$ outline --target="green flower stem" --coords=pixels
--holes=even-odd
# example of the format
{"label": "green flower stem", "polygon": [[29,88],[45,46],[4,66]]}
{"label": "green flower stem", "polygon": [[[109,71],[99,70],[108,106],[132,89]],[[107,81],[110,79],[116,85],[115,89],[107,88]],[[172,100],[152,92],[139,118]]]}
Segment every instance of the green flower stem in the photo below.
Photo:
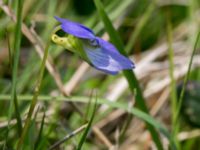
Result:
{"label": "green flower stem", "polygon": [[56,26],[52,32],[51,36],[52,35],[54,34],[58,31],[62,29],[61,28],[60,26]]}
{"label": "green flower stem", "polygon": [[23,129],[22,134],[17,145],[17,150],[21,150],[22,148],[23,142],[26,135],[31,122],[31,118],[35,107],[37,102],[40,91],[42,81],[45,68],[45,66],[48,54],[48,50],[50,43],[50,39],[47,44],[45,49],[44,54],[42,61],[38,78],[34,92],[34,94],[32,98],[31,105],[29,110],[28,115],[25,121],[25,124]]}

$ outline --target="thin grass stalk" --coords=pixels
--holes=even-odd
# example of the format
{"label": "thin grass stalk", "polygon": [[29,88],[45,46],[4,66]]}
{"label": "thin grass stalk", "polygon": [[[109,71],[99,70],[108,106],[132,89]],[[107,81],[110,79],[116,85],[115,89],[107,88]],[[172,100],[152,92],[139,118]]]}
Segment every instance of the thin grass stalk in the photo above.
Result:
{"label": "thin grass stalk", "polygon": [[85,130],[85,131],[82,136],[80,140],[78,145],[77,150],[81,150],[84,143],[86,139],[90,129],[91,129],[92,123],[94,119],[96,110],[97,108],[97,95],[96,97],[93,110],[92,109],[92,114],[88,124]]}
{"label": "thin grass stalk", "polygon": [[35,143],[34,150],[37,150],[41,140],[42,140],[42,134],[44,126],[45,117],[46,117],[45,111],[44,109],[42,120],[40,127],[38,137],[37,135],[37,139]]}
{"label": "thin grass stalk", "polygon": [[138,36],[147,22],[151,16],[155,7],[155,3],[153,0],[149,6],[148,6],[146,10],[142,16],[135,29],[134,28],[134,32],[130,35],[130,39],[128,41],[127,45],[125,47],[125,52],[130,53],[132,48],[134,45]]}
{"label": "thin grass stalk", "polygon": [[172,112],[172,117],[173,115],[172,122],[172,126],[173,126],[175,121],[174,114],[176,111],[177,96],[176,93],[176,82],[174,76],[174,51],[172,46],[173,38],[172,33],[173,35],[172,30],[172,26],[170,18],[170,17],[168,14],[167,21],[167,34],[168,46],[168,50],[169,66],[169,72],[171,81],[170,85],[171,91],[170,96],[171,96]]}
{"label": "thin grass stalk", "polygon": [[[169,75],[171,80],[170,85],[170,94],[171,106],[172,110],[171,108],[172,123],[172,127],[175,127],[175,121],[176,123],[175,117],[177,106],[177,101],[176,86],[176,82],[174,76],[174,51],[172,46],[173,42],[173,38],[172,33],[173,35],[171,20],[170,13],[169,11],[166,15],[167,19],[167,34],[168,50],[169,67]],[[176,136],[177,132],[176,134],[176,128],[173,128],[172,131],[172,136],[175,142],[177,147],[178,147],[179,144],[178,143]]]}
{"label": "thin grass stalk", "polygon": [[[98,98],[97,104],[102,105],[102,104],[107,105],[112,108],[115,109],[120,109],[130,113],[135,116],[147,122],[162,133],[170,141],[171,139],[170,134],[166,128],[160,123],[154,119],[154,118],[147,114],[137,108],[130,108],[128,104],[123,102],[110,102],[109,100],[101,98]],[[69,97],[59,96],[51,96],[41,95],[37,98],[41,101],[46,101],[48,102],[53,100],[55,101],[74,102],[85,103],[89,103],[89,101],[88,97],[80,96],[73,96]],[[19,100],[24,101],[31,101],[32,99],[32,95],[19,95]],[[10,95],[0,95],[0,99],[3,100],[10,100]]]}
{"label": "thin grass stalk", "polygon": [[179,117],[181,108],[183,101],[183,99],[185,92],[186,85],[188,81],[190,74],[192,66],[193,59],[195,54],[197,50],[198,43],[200,40],[200,31],[198,31],[198,33],[196,37],[196,39],[192,53],[190,59],[188,67],[187,73],[184,79],[183,84],[181,91],[180,96],[178,100],[176,112],[175,117],[176,122],[175,123],[175,127],[177,128],[179,127],[179,123],[178,120],[179,122]]}
{"label": "thin grass stalk", "polygon": [[62,139],[58,141],[51,146],[50,147],[48,150],[53,150],[57,148],[57,147],[65,142],[75,136],[79,133],[83,131],[84,129],[88,127],[88,123],[87,123],[83,125],[77,129],[67,135]]}
{"label": "thin grass stalk", "polygon": [[31,103],[29,110],[28,115],[26,119],[25,124],[23,129],[22,134],[17,145],[17,150],[20,150],[22,147],[24,140],[24,139],[26,135],[31,122],[31,118],[35,107],[37,102],[41,87],[42,79],[43,81],[43,76],[45,68],[45,64],[47,59],[48,54],[48,50],[50,43],[50,38],[47,44],[45,49],[44,54],[42,61],[38,78],[34,92],[34,94],[32,98]]}

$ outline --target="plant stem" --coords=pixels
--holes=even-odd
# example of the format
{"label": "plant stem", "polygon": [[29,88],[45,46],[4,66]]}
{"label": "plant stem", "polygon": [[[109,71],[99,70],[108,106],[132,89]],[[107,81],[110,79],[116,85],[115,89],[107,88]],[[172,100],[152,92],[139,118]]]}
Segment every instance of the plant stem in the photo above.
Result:
{"label": "plant stem", "polygon": [[31,105],[29,110],[28,115],[26,119],[22,134],[19,141],[17,146],[17,150],[20,150],[22,147],[23,142],[26,135],[31,122],[31,118],[36,104],[37,102],[40,91],[42,81],[45,68],[45,64],[47,59],[48,54],[48,50],[50,43],[51,42],[48,42],[45,49],[44,54],[42,61],[38,78],[34,92],[33,99],[32,97]]}
{"label": "plant stem", "polygon": [[[177,101],[176,86],[176,82],[174,78],[174,51],[172,45],[173,40],[172,31],[172,26],[171,21],[170,12],[167,12],[166,16],[167,20],[167,35],[168,47],[168,51],[169,67],[169,73],[171,81],[170,84],[170,94],[171,106],[172,110],[171,108],[172,123],[172,127],[175,127],[175,121],[176,123],[175,117],[177,106]],[[179,145],[176,137],[177,133],[176,130],[177,132],[176,128],[173,128],[172,131],[172,136],[177,146]]]}

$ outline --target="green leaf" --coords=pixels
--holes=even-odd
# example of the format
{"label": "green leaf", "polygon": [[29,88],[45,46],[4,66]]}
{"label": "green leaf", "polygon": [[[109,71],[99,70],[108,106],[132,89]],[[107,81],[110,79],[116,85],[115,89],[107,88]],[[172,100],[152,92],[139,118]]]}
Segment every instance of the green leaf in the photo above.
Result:
{"label": "green leaf", "polygon": [[[9,108],[8,117],[9,123],[12,117],[13,109],[13,104],[14,106],[15,112],[15,116],[17,120],[17,130],[20,137],[22,130],[22,124],[19,109],[17,97],[16,86],[17,88],[17,78],[18,68],[20,52],[21,37],[21,33],[22,15],[22,8],[23,4],[22,0],[18,0],[17,5],[17,16],[15,32],[15,38],[13,50],[11,52],[12,59],[13,59],[11,63],[13,63],[12,66],[12,83],[11,96],[11,100]],[[9,129],[9,124],[8,125],[8,131]]]}
{"label": "green leaf", "polygon": [[[168,140],[172,142],[172,146],[174,146],[173,141],[171,141],[171,136],[169,132],[162,124],[157,121],[152,117],[146,113],[136,108],[130,108],[127,103],[115,102],[110,102],[109,100],[101,98],[98,98],[96,102],[98,104],[102,104],[107,105],[112,108],[115,109],[120,109],[130,113],[135,116],[141,119],[149,124],[161,132]],[[41,101],[53,101],[51,100],[58,101],[75,102],[80,102],[85,103],[94,102],[94,100],[91,100],[87,98],[89,97],[79,96],[75,96],[67,97],[59,96],[55,97],[47,96],[40,96],[37,98]],[[31,100],[32,96],[30,95],[21,95],[23,96],[19,96],[19,100],[23,101]],[[10,96],[6,95],[0,95],[0,100],[9,100],[10,98]],[[171,148],[174,149],[176,148]]]}
{"label": "green leaf", "polygon": [[25,121],[25,124],[23,128],[22,133],[20,137],[19,141],[17,145],[17,150],[21,150],[21,148],[23,145],[24,140],[29,128],[31,122],[31,118],[35,107],[37,103],[39,92],[40,94],[41,86],[42,82],[45,68],[46,60],[47,60],[48,52],[50,44],[50,38],[46,45],[44,52],[44,56],[43,56],[40,68],[38,77],[36,85],[34,90],[34,94],[33,94],[31,103],[27,117]]}
{"label": "green leaf", "polygon": [[[108,33],[110,37],[112,43],[115,44],[115,45],[120,52],[122,54],[126,56],[127,56],[126,52],[124,51],[124,47],[121,39],[117,32],[114,28],[112,24],[105,11],[104,12],[104,7],[100,1],[101,0],[94,0],[96,7],[100,17],[101,18]],[[135,96],[136,102],[137,107],[146,113],[148,113],[148,111],[147,107],[145,103],[145,99],[144,98],[138,82],[136,77],[132,70],[126,70],[122,72],[124,73],[124,75],[126,78],[128,82],[130,89],[134,95],[134,89],[136,89],[136,93],[137,92]],[[147,122],[146,123],[147,127],[150,132],[155,143],[158,149],[161,150],[163,149],[163,147],[158,134],[151,124],[150,126],[150,124]]]}
{"label": "green leaf", "polygon": [[42,142],[42,133],[44,125],[45,115],[45,111],[44,111],[41,124],[40,127],[39,133],[35,143],[34,149],[37,150],[40,143],[41,140]]}
{"label": "green leaf", "polygon": [[181,108],[183,101],[184,96],[187,84],[190,74],[192,66],[193,59],[196,52],[198,48],[198,44],[200,39],[200,31],[198,31],[198,33],[196,37],[196,39],[192,53],[191,57],[190,58],[189,64],[186,76],[185,76],[182,88],[180,94],[178,101],[177,107],[175,115],[176,125],[175,123],[176,127],[177,128],[178,128],[179,122],[178,122]]}
{"label": "green leaf", "polygon": [[79,143],[78,146],[77,150],[81,150],[82,147],[85,141],[89,131],[92,125],[92,123],[94,119],[96,108],[97,104],[96,106],[97,102],[97,98],[96,98],[93,110],[92,115],[86,128],[84,133],[83,134]]}

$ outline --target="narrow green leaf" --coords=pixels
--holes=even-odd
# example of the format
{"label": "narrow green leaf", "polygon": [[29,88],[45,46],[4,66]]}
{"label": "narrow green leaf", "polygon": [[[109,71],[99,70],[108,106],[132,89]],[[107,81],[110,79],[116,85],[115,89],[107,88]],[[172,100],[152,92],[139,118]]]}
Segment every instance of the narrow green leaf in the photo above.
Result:
{"label": "narrow green leaf", "polygon": [[44,111],[41,124],[40,127],[38,136],[35,143],[34,150],[38,150],[37,149],[40,143],[41,140],[42,142],[42,133],[44,125],[45,115],[45,111]]}
{"label": "narrow green leaf", "polygon": [[185,93],[186,84],[187,84],[190,74],[193,60],[195,54],[198,48],[197,49],[200,39],[200,31],[198,31],[198,32],[194,46],[191,57],[190,58],[189,64],[186,76],[185,76],[182,88],[179,99],[178,100],[177,108],[176,110],[175,117],[176,125],[175,123],[176,127],[174,128],[178,128],[179,124],[178,122],[179,118],[178,120],[179,117],[182,104],[184,95]]}
{"label": "narrow green leaf", "polygon": [[[102,20],[109,35],[111,40],[115,45],[120,52],[122,54],[126,56],[127,56],[126,52],[124,51],[124,47],[121,39],[117,32],[114,28],[104,9],[104,8],[100,0],[94,0],[96,7],[100,17]],[[124,73],[124,75],[126,78],[129,84],[130,89],[134,94],[134,89],[136,89],[136,104],[138,107],[140,109],[146,113],[148,113],[148,111],[147,107],[145,103],[145,99],[144,98],[138,82],[136,77],[132,70],[126,70],[122,72]],[[146,125],[151,134],[154,141],[156,145],[159,150],[163,150],[163,147],[158,134],[152,125],[151,125],[147,122],[146,121]]]}
{"label": "narrow green leaf", "polygon": [[95,101],[93,110],[92,115],[86,128],[85,131],[82,136],[78,145],[77,150],[81,150],[82,147],[87,137],[89,131],[92,125],[92,123],[94,119],[96,109],[97,103],[97,96]]}
{"label": "narrow green leaf", "polygon": [[[17,93],[16,94],[17,78],[18,68],[20,52],[21,37],[21,33],[22,15],[22,7],[23,3],[22,0],[18,0],[17,3],[17,16],[15,32],[15,38],[13,50],[11,55],[13,60],[12,61],[12,83],[11,96],[11,100],[9,108],[8,117],[9,122],[10,122],[12,115],[13,111],[13,107],[14,105],[15,112],[15,116],[17,120],[17,124],[18,130],[17,130],[20,137],[22,130],[22,124],[19,110],[18,106]],[[8,126],[8,131],[9,129],[9,124]]]}
{"label": "narrow green leaf", "polygon": [[[113,108],[114,109],[120,109],[130,113],[135,116],[147,122],[162,133],[168,140],[172,142],[173,146],[175,142],[171,141],[171,136],[169,132],[162,124],[157,121],[152,117],[148,114],[136,108],[130,108],[127,103],[117,102],[110,102],[109,100],[101,98],[97,98],[99,99],[95,102],[98,104],[103,104]],[[51,100],[58,101],[75,102],[80,102],[85,103],[94,102],[92,99],[91,101],[87,98],[89,97],[79,96],[75,96],[69,97],[59,96],[55,97],[47,96],[40,96],[37,98],[41,101],[53,101]],[[33,98],[32,97],[31,95],[22,95],[17,98],[22,101],[29,101]],[[10,100],[10,96],[8,95],[0,95],[0,100]],[[174,149],[176,148],[171,148]]]}
{"label": "narrow green leaf", "polygon": [[134,32],[130,35],[130,38],[125,48],[125,50],[127,53],[131,53],[130,52],[132,48],[135,43],[138,36],[149,19],[152,14],[155,7],[155,2],[153,1],[147,8],[146,10],[142,16],[135,29],[134,28]]}
{"label": "narrow green leaf", "polygon": [[168,49],[169,66],[169,75],[171,80],[170,85],[170,94],[171,106],[172,110],[171,108],[172,116],[172,136],[175,142],[177,147],[179,147],[179,145],[176,135],[177,137],[177,131],[175,127],[174,129],[176,121],[176,120],[175,116],[177,107],[177,103],[176,86],[176,82],[174,76],[174,51],[172,46],[173,42],[172,29],[171,18],[170,13],[169,11],[166,15],[167,19],[167,33]]}
{"label": "narrow green leaf", "polygon": [[42,81],[45,68],[45,66],[48,54],[48,51],[50,43],[50,38],[49,41],[48,41],[45,49],[44,54],[40,68],[40,72],[39,73],[37,82],[35,87],[34,94],[32,98],[31,103],[29,110],[28,115],[25,121],[25,123],[21,136],[17,145],[17,150],[21,150],[21,149],[23,145],[24,139],[27,133],[31,122],[31,118],[35,107],[37,103],[39,92],[40,94],[41,85]]}

